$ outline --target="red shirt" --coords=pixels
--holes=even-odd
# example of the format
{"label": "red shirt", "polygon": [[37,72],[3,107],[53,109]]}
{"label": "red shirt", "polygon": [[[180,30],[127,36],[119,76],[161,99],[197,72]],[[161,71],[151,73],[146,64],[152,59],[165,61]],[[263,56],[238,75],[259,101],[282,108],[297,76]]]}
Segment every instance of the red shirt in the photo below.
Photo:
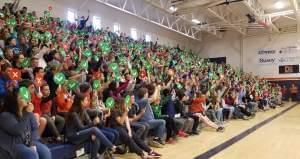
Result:
{"label": "red shirt", "polygon": [[52,104],[52,100],[47,101],[49,102],[41,103],[41,107],[40,105],[41,109],[41,112],[44,114],[51,114]]}
{"label": "red shirt", "polygon": [[37,97],[38,96],[34,93],[32,94],[31,95],[31,101],[34,106],[34,111],[33,112],[40,115],[42,114],[40,106],[41,104],[41,99]]}
{"label": "red shirt", "polygon": [[193,113],[200,113],[204,112],[203,104],[206,100],[206,98],[204,97],[200,97],[195,99],[194,99],[189,109],[190,112]]}

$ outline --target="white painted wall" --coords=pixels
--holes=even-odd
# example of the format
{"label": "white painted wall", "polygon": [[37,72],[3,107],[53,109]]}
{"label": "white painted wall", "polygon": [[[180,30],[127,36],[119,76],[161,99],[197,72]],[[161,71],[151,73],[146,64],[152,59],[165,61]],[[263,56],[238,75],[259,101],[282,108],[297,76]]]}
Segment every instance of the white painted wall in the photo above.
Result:
{"label": "white painted wall", "polygon": [[223,38],[219,39],[213,36],[209,35],[207,37],[203,37],[203,41],[201,44],[200,49],[199,47],[200,56],[205,58],[212,57],[222,57],[226,56],[227,58],[227,63],[231,64],[234,67],[241,67],[240,56],[241,50],[241,38],[239,34],[231,31],[227,31],[226,33],[225,31]]}
{"label": "white painted wall", "polygon": [[[279,54],[279,49],[290,46],[297,46],[300,48],[300,35],[297,33],[275,35],[259,36],[242,38],[239,34],[232,32],[226,32],[221,40],[211,36],[202,38],[204,39],[199,48],[201,57],[220,57],[227,56],[227,62],[235,67],[239,67],[243,68],[245,72],[252,72],[257,75],[264,77],[299,77],[300,74],[279,74],[279,65],[300,64],[300,59],[288,62],[283,63],[278,61],[281,57],[300,57],[300,50],[296,54]],[[273,49],[277,50],[276,55],[271,55],[259,56],[257,51],[261,49]],[[276,58],[277,62],[274,64],[259,64],[258,61],[260,57],[269,58]]]}
{"label": "white painted wall", "polygon": [[[243,67],[246,72],[252,72],[259,75],[266,77],[299,77],[300,74],[279,74],[279,65],[289,65],[300,64],[300,36],[296,33],[292,33],[290,34],[286,34],[266,36],[254,37],[245,38],[243,41]],[[281,48],[285,48],[291,46],[297,46],[299,50],[295,53],[287,53],[289,54],[280,53]],[[276,50],[276,53],[271,55],[258,55],[259,48],[260,49]],[[258,60],[260,57],[265,59],[269,59],[274,58],[276,63],[270,64],[259,64]],[[286,62],[281,62],[278,60],[282,58],[291,58]]]}
{"label": "white painted wall", "polygon": [[[56,17],[60,17],[66,19],[68,9],[72,9],[76,11],[78,16],[87,16],[87,10],[89,9],[91,13],[90,21],[87,23],[91,23],[92,19],[94,15],[101,17],[102,27],[109,27],[113,29],[113,23],[119,23],[121,27],[121,32],[124,32],[128,35],[130,35],[130,29],[133,27],[137,28],[138,33],[138,37],[150,33],[152,37],[152,41],[155,41],[157,38],[159,44],[164,44],[172,46],[176,46],[178,43],[182,47],[192,48],[190,49],[196,50],[200,42],[186,37],[177,33],[158,26],[158,25],[145,21],[141,19],[128,14],[124,14],[124,13],[115,9],[104,5],[100,3],[95,0],[89,0],[85,6],[81,7],[85,0],[21,0],[20,6],[27,6],[29,10],[35,10],[39,15],[43,15],[43,12],[48,9],[48,6],[53,6],[52,15]],[[0,3],[1,7],[5,2],[10,2],[13,0],[1,0]]]}

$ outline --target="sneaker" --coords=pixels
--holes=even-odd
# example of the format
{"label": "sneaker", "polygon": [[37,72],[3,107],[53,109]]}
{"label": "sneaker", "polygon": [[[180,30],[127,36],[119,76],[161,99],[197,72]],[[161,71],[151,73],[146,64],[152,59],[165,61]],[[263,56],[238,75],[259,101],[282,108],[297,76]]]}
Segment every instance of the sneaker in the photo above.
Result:
{"label": "sneaker", "polygon": [[148,156],[156,158],[160,158],[162,155],[154,151],[153,151],[149,153],[148,152]]}
{"label": "sneaker", "polygon": [[216,131],[219,132],[224,132],[225,130],[225,128],[223,127],[218,127]]}
{"label": "sneaker", "polygon": [[152,147],[159,148],[163,148],[163,145],[158,142],[154,140],[150,140],[149,143],[150,146]]}
{"label": "sneaker", "polygon": [[147,156],[141,156],[141,159],[153,159],[155,157]]}
{"label": "sneaker", "polygon": [[195,135],[199,135],[199,132],[197,131],[192,131],[192,134]]}
{"label": "sneaker", "polygon": [[178,132],[178,136],[181,137],[188,137],[188,134],[187,134],[181,130]]}
{"label": "sneaker", "polygon": [[162,145],[165,145],[165,141],[164,141],[157,137],[158,138],[154,138],[153,141],[155,141]]}
{"label": "sneaker", "polygon": [[173,138],[169,138],[166,143],[169,144],[176,144],[176,142]]}

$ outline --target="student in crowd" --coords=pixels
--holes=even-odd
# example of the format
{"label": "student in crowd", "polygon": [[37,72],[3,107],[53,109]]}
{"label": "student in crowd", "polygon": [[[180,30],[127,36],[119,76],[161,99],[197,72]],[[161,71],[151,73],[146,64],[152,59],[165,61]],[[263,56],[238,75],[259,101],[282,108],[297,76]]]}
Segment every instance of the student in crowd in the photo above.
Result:
{"label": "student in crowd", "polygon": [[144,141],[145,141],[148,136],[149,131],[149,127],[150,127],[147,123],[143,122],[139,122],[139,121],[144,114],[146,109],[147,108],[141,109],[140,109],[139,105],[135,103],[135,98],[132,92],[127,92],[127,96],[128,94],[130,97],[130,103],[128,115],[131,127],[135,131],[136,135]]}
{"label": "student in crowd", "polygon": [[86,97],[80,95],[76,95],[74,99],[74,103],[67,115],[66,124],[66,136],[69,141],[74,144],[79,144],[91,142],[92,146],[91,150],[91,158],[93,159],[97,159],[97,156],[98,152],[103,152],[103,149],[114,151],[116,148],[105,136],[99,129],[97,126],[100,122],[100,121],[99,117],[94,118],[94,120],[92,121],[84,108],[84,105],[88,102]]}
{"label": "student in crowd", "polygon": [[176,121],[183,123],[183,125],[182,129],[179,129],[178,136],[186,137],[187,136],[186,133],[191,135],[192,134],[192,130],[194,122],[194,120],[190,117],[188,115],[188,109],[186,105],[183,102],[187,100],[187,96],[185,96],[184,91],[179,90],[176,94],[177,96],[177,97],[175,101],[175,108],[177,116],[175,118]]}
{"label": "student in crowd", "polygon": [[[161,155],[152,150],[143,140],[136,135],[134,131],[131,130],[130,123],[128,116],[128,112],[129,110],[127,105],[126,107],[125,101],[122,97],[121,99],[117,99],[115,106],[111,113],[111,115],[109,119],[109,126],[117,130],[119,133],[121,142],[127,145],[131,151],[135,153],[143,159],[153,158],[157,158],[161,157]],[[147,156],[143,151],[147,152],[148,154]]]}
{"label": "student in crowd", "polygon": [[224,127],[223,126],[219,126],[213,122],[206,116],[205,111],[203,107],[204,102],[206,102],[206,95],[201,93],[202,92],[196,92],[196,97],[194,98],[189,110],[192,115],[195,116],[199,117],[199,121],[200,120],[210,127],[216,129],[217,132],[222,132],[224,131]]}
{"label": "student in crowd", "polygon": [[46,117],[47,123],[46,132],[48,131],[53,137],[54,135],[54,140],[58,141],[62,141],[62,139],[61,134],[65,125],[65,119],[61,116],[57,114],[56,109],[53,104],[53,98],[50,97],[50,89],[48,85],[47,84],[43,84],[40,89],[41,89],[42,95],[43,95],[41,101],[41,109],[42,115],[45,119]]}
{"label": "student in crowd", "polygon": [[23,99],[19,92],[19,89],[16,89],[12,92],[8,93],[4,100],[4,105],[5,111],[0,114],[0,118],[1,122],[3,122],[0,126],[0,134],[1,138],[0,147],[2,149],[13,159],[27,159],[28,157],[31,159],[51,159],[51,154],[48,148],[40,142],[38,141],[37,126],[37,122],[33,116],[32,112],[34,108],[33,104]]}
{"label": "student in crowd", "polygon": [[140,109],[145,109],[145,112],[139,121],[147,123],[149,126],[150,131],[153,131],[154,135],[153,139],[149,141],[155,143],[156,146],[157,144],[157,147],[162,147],[163,143],[164,145],[163,139],[166,127],[166,123],[165,120],[159,119],[155,119],[154,116],[152,108],[150,104],[157,101],[159,98],[159,93],[161,88],[159,85],[155,87],[155,90],[152,96],[152,97],[149,98],[148,89],[143,87],[138,90],[138,96],[137,104],[139,105]]}
{"label": "student in crowd", "polygon": [[33,112],[36,117],[37,120],[39,124],[39,134],[41,137],[46,127],[47,123],[47,122],[46,118],[42,116],[41,107],[41,99],[43,95],[42,94],[40,90],[37,90],[33,82],[29,80],[24,80],[19,83],[20,88],[22,86],[23,86],[27,87],[31,95],[31,101],[34,107],[34,108]]}

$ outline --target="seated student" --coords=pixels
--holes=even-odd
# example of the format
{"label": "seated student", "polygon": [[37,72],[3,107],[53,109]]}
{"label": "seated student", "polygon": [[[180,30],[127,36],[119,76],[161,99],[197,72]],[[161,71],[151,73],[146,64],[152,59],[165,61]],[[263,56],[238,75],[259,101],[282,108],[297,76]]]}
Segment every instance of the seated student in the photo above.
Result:
{"label": "seated student", "polygon": [[166,123],[165,120],[161,119],[155,119],[154,116],[153,111],[150,104],[151,103],[155,102],[159,98],[160,86],[156,86],[155,91],[151,98],[149,98],[148,92],[147,88],[143,88],[143,87],[138,90],[138,97],[137,104],[139,105],[140,109],[145,109],[145,112],[139,121],[147,123],[150,126],[149,131],[153,131],[154,133],[154,138],[149,142],[156,143],[154,144],[158,146],[156,147],[162,147],[163,141],[162,141],[164,136]]}
{"label": "seated student", "polygon": [[70,94],[68,91],[66,86],[64,85],[59,85],[56,91],[56,96],[55,101],[57,105],[57,110],[58,114],[64,117],[68,116],[67,115],[67,114],[71,108],[74,100],[74,95]]}
{"label": "seated student", "polygon": [[2,111],[2,106],[4,97],[6,96],[10,87],[12,87],[13,82],[10,82],[9,73],[10,72],[12,68],[10,67],[12,66],[6,63],[2,65],[1,64],[0,80],[0,101],[1,109]]}
{"label": "seated student", "polygon": [[[93,119],[97,117],[100,119],[100,123],[97,125],[98,127],[107,138],[114,144],[116,144],[119,138],[119,133],[115,130],[111,128],[105,126],[107,120],[106,120],[110,115],[110,109],[105,108],[105,106],[102,100],[102,94],[97,95],[99,94],[98,93],[95,89],[94,91],[93,89],[91,102],[86,102],[91,104],[90,110],[91,114],[89,114],[90,118]],[[87,111],[90,109],[86,109],[86,106],[84,106]]]}
{"label": "seated student", "polygon": [[177,98],[174,103],[175,103],[175,107],[176,113],[178,117],[175,118],[175,120],[176,120],[183,123],[183,125],[182,129],[179,129],[178,135],[184,137],[187,135],[184,133],[191,134],[192,134],[192,130],[194,122],[194,120],[188,116],[188,112],[186,110],[184,102],[186,100],[186,96],[185,96],[184,92],[179,90],[179,91],[176,92]]}
{"label": "seated student", "polygon": [[147,123],[143,122],[139,122],[139,121],[144,114],[146,109],[147,108],[141,109],[140,109],[138,105],[135,102],[135,98],[132,92],[127,92],[127,95],[130,95],[131,99],[130,97],[129,111],[128,113],[130,124],[132,128],[135,132],[138,137],[145,141],[148,136],[149,128],[150,127]]}
{"label": "seated student", "polygon": [[46,130],[49,130],[51,134],[52,135],[56,138],[53,138],[57,141],[61,141],[62,140],[61,135],[60,135],[65,125],[65,119],[61,116],[57,114],[56,115],[56,111],[53,105],[53,102],[50,96],[50,89],[48,85],[49,84],[45,84],[41,86],[41,91],[43,96],[41,100],[41,109],[42,115],[47,121],[47,125]]}
{"label": "seated student", "polygon": [[240,90],[237,94],[236,100],[235,102],[237,106],[237,109],[244,115],[248,117],[252,117],[251,116],[253,117],[252,113],[248,111],[247,105],[246,104],[244,100],[246,94],[246,90],[245,90],[243,85],[242,87],[241,85]]}
{"label": "seated student", "polygon": [[103,152],[103,149],[111,150],[114,151],[116,147],[108,140],[105,136],[97,127],[97,126],[100,122],[100,121],[99,117],[95,117],[93,121],[92,122],[90,118],[83,106],[84,105],[86,104],[87,100],[85,97],[78,95],[74,97],[74,103],[67,115],[66,124],[66,136],[69,142],[73,143],[74,144],[79,144],[91,142],[92,146],[91,153],[91,158],[93,159],[97,159],[97,156],[98,152]]}
{"label": "seated student", "polygon": [[234,107],[234,100],[232,96],[232,92],[228,92],[228,94],[224,94],[224,95],[221,99],[221,103],[224,110],[228,110],[229,111],[229,115],[227,116],[223,116],[228,119],[232,119],[235,108]]}
{"label": "seated student", "polygon": [[7,152],[12,159],[52,159],[51,154],[48,148],[44,145],[38,141],[37,127],[37,123],[32,113],[28,113],[33,111],[33,104],[29,103],[24,99],[22,97],[18,91],[20,90],[18,88],[12,92],[8,93],[8,94],[4,99],[4,106],[5,110],[0,115],[0,121],[3,122],[0,126],[0,133],[1,139],[0,146],[3,150]]}
{"label": "seated student", "polygon": [[201,93],[202,92],[196,92],[196,96],[193,100],[191,105],[189,109],[189,112],[192,113],[193,116],[196,116],[200,118],[198,119],[204,122],[204,123],[210,127],[214,128],[218,132],[222,132],[224,131],[224,127],[223,126],[219,126],[213,122],[206,116],[203,106],[203,104],[206,100],[206,95]]}
{"label": "seated student", "polygon": [[211,117],[210,119],[214,122],[220,125],[223,125],[223,108],[220,107],[220,101],[219,101],[217,96],[212,96],[212,99],[210,103],[209,104],[208,108],[206,112],[208,115],[209,113]]}
{"label": "seated student", "polygon": [[[129,149],[135,153],[143,159],[156,158],[162,157],[161,156],[161,155],[155,152],[142,140],[136,135],[134,131],[131,130],[130,124],[128,116],[128,108],[125,103],[125,101],[122,97],[121,99],[117,99],[115,106],[112,111],[108,123],[109,126],[115,129],[119,132],[121,142],[129,147]],[[143,151],[147,152],[148,156],[147,157]]]}
{"label": "seated student", "polygon": [[19,83],[20,87],[23,86],[27,87],[29,91],[31,94],[31,101],[34,106],[34,108],[33,112],[37,119],[39,126],[39,134],[41,137],[46,127],[47,123],[47,122],[46,118],[42,117],[42,114],[40,106],[41,103],[42,93],[37,90],[36,90],[35,86],[33,82],[29,80],[24,80]]}
{"label": "seated student", "polygon": [[249,111],[250,112],[255,114],[256,110],[258,106],[258,105],[256,101],[252,90],[248,87],[246,90],[245,102]]}

